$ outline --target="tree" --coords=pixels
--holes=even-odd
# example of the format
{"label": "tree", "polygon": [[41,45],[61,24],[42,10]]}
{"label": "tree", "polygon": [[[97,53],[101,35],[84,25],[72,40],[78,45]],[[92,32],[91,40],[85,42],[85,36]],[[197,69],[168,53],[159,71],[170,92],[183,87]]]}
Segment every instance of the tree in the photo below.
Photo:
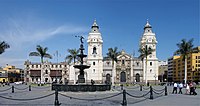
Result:
{"label": "tree", "polygon": [[155,51],[146,45],[144,48],[140,48],[139,50],[140,54],[139,59],[140,57],[143,62],[145,57],[146,61],[145,65],[146,63],[146,67],[145,70],[146,68],[145,73],[145,82],[147,85],[147,66],[148,58],[147,60],[148,56],[149,55],[153,53],[151,52]]}
{"label": "tree", "polygon": [[52,59],[52,56],[51,55],[47,53],[48,49],[47,47],[44,48],[39,45],[37,45],[37,49],[36,47],[37,52],[32,52],[28,55],[31,56],[36,56],[41,57],[41,63],[43,63],[43,58],[47,58]]}
{"label": "tree", "polygon": [[4,41],[3,41],[1,42],[0,43],[0,54],[1,54],[6,51],[4,50],[10,48],[10,47],[11,46]]}
{"label": "tree", "polygon": [[186,39],[182,39],[180,43],[177,43],[178,48],[179,49],[175,51],[174,54],[175,55],[182,55],[183,56],[183,60],[185,60],[185,70],[184,74],[185,74],[184,78],[185,80],[184,81],[186,85],[187,81],[187,55],[192,52],[193,44],[193,39],[190,39],[187,43]]}
{"label": "tree", "polygon": [[66,56],[66,60],[68,60],[68,63],[71,63],[73,59],[74,65],[77,59],[78,61],[78,57],[77,56],[79,52],[79,50],[73,49],[68,49],[69,55]]}
{"label": "tree", "polygon": [[114,84],[114,62],[115,62],[119,61],[117,60],[117,56],[121,53],[116,50],[119,48],[116,47],[114,48],[109,48],[108,50],[107,57],[111,59],[112,63],[112,84]]}

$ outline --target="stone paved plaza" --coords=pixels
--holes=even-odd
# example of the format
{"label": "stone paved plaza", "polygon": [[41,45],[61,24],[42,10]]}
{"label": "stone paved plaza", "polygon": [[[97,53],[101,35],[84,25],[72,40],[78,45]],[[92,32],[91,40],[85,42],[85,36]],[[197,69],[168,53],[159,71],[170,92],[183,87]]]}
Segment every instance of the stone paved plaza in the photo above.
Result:
{"label": "stone paved plaza", "polygon": [[[16,89],[14,93],[10,93],[13,91],[10,89],[6,91],[2,91],[11,87],[12,86],[8,86],[0,87],[0,96],[16,99],[27,99],[45,96],[45,95],[52,94],[52,95],[41,99],[35,100],[26,101],[24,100],[21,101],[17,100],[11,100],[0,97],[0,105],[3,106],[33,106],[50,106],[54,105],[55,98],[54,91],[51,91],[51,87],[49,86],[32,86],[31,92],[30,90],[29,92],[28,85],[14,85]],[[120,89],[119,85],[118,87],[111,91],[99,92],[59,92],[58,99],[61,104],[61,106],[121,106],[123,95],[118,93],[123,92]],[[199,93],[200,95],[200,89],[196,90],[198,94],[199,95],[193,96],[194,95],[176,94],[171,94],[172,88],[173,87],[168,87],[168,91],[169,91],[167,96],[164,96],[164,93],[160,94],[157,94],[153,93],[154,100],[149,100],[149,94],[141,98],[134,98],[127,95],[126,94],[127,102],[127,106],[200,106],[200,98]],[[128,86],[130,87],[125,87],[126,91],[130,94],[135,96],[139,96],[143,94],[145,94],[149,92],[149,90],[146,86],[141,92],[139,86]],[[114,95],[116,95],[119,94],[119,95],[114,97],[102,100],[93,101],[91,100],[78,100],[75,98],[84,99],[95,99],[107,97]],[[153,86],[154,89],[159,90],[164,88],[164,86]],[[61,96],[64,95],[72,97],[72,98]],[[185,89],[184,88],[183,93],[185,93]],[[23,89],[26,88],[28,89]]]}

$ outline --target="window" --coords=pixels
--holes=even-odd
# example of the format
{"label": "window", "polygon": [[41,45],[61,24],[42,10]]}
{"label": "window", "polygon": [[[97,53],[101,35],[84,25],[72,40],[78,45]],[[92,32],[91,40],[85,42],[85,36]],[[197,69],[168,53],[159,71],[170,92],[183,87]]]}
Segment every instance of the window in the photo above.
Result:
{"label": "window", "polygon": [[93,65],[95,65],[95,62],[93,62]]}
{"label": "window", "polygon": [[110,63],[110,62],[106,62],[108,66]]}
{"label": "window", "polygon": [[68,71],[64,71],[65,75],[67,72]]}
{"label": "window", "polygon": [[136,62],[137,66],[139,66],[139,62]]}
{"label": "window", "polygon": [[150,66],[152,66],[152,62],[150,62]]}
{"label": "window", "polygon": [[150,72],[152,72],[152,69],[150,69]]}
{"label": "window", "polygon": [[95,69],[93,69],[93,73],[95,73]]}
{"label": "window", "polygon": [[125,61],[123,59],[122,62],[123,66],[125,63]]}
{"label": "window", "polygon": [[93,53],[91,54],[97,54],[96,49],[96,47],[93,48]]}
{"label": "window", "polygon": [[48,74],[48,70],[46,70],[45,73]]}

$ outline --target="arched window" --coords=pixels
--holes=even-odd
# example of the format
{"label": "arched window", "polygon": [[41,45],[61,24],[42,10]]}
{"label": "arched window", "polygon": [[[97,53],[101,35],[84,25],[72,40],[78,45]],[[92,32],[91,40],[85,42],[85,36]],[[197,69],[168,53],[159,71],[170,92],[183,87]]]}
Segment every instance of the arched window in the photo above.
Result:
{"label": "arched window", "polygon": [[93,62],[93,65],[95,65],[95,62]]}
{"label": "arched window", "polygon": [[150,62],[150,66],[152,66],[152,62]]}
{"label": "arched window", "polygon": [[93,48],[93,53],[91,54],[97,54],[96,49],[96,47]]}
{"label": "arched window", "polygon": [[46,70],[45,73],[48,74],[48,70]]}

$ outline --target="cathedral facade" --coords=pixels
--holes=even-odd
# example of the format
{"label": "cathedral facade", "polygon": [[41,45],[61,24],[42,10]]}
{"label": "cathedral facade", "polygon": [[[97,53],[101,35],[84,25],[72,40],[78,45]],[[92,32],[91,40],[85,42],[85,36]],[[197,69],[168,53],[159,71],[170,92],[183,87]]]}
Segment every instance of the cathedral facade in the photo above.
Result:
{"label": "cathedral facade", "polygon": [[[89,69],[84,70],[86,83],[90,83],[92,79],[93,80],[97,83],[116,83],[114,84],[122,83],[126,83],[145,82],[146,78],[149,81],[153,81],[158,79],[158,60],[156,56],[156,47],[157,41],[155,35],[156,34],[152,32],[152,28],[148,21],[147,22],[144,28],[144,30],[140,43],[140,48],[142,48],[146,46],[146,45],[154,50],[151,55],[148,56],[147,61],[147,70],[145,64],[146,58],[143,59],[143,61],[137,57],[132,57],[134,56],[127,54],[123,49],[120,54],[120,55],[117,56],[118,61],[112,67],[112,63],[111,59],[107,58],[103,58],[102,50],[103,46],[103,39],[100,32],[99,27],[97,24],[96,20],[95,20],[88,35],[87,41],[88,47],[88,55],[86,59],[84,59],[84,64],[90,65]],[[53,63],[46,61],[43,63],[33,63],[28,60],[25,63],[25,77],[24,81],[34,83],[51,83],[55,81],[56,81],[64,83],[76,84],[78,79],[79,71],[79,70],[74,68],[73,66],[74,64],[70,64],[66,62],[54,63]],[[79,64],[78,62],[75,64]]]}

